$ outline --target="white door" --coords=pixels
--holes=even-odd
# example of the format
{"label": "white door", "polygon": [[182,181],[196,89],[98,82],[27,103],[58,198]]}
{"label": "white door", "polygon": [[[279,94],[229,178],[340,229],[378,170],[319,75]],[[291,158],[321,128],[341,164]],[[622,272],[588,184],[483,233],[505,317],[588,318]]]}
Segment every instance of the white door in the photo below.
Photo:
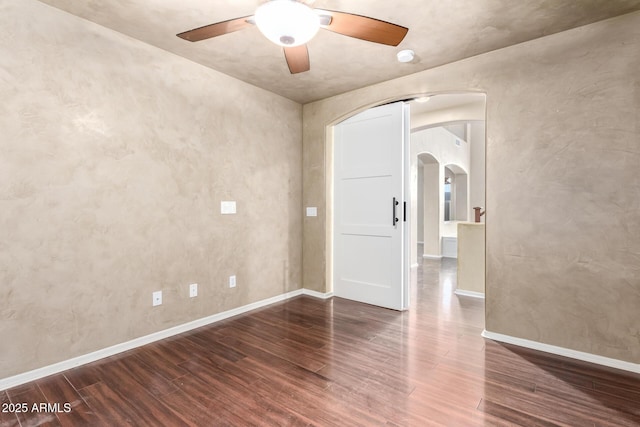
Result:
{"label": "white door", "polygon": [[409,210],[405,203],[408,199],[405,189],[405,167],[408,157],[409,120],[408,105],[399,102],[370,109],[334,126],[334,197],[333,238],[333,289],[336,296],[398,310],[408,309],[408,238]]}

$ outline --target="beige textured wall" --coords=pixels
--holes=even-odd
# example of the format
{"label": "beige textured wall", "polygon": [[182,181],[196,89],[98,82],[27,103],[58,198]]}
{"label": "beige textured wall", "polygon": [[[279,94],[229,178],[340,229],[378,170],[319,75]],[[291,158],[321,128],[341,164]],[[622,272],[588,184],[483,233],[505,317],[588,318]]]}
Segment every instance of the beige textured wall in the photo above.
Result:
{"label": "beige textured wall", "polygon": [[322,292],[329,286],[325,281],[327,212],[325,161],[330,159],[325,141],[325,126],[360,109],[385,101],[419,93],[473,90],[487,92],[487,197],[486,201],[487,265],[487,330],[636,363],[640,362],[640,324],[637,319],[640,300],[640,108],[640,14],[634,13],[372,86],[304,106],[304,185],[303,204],[320,206],[318,221],[304,223],[303,285]]}
{"label": "beige textured wall", "polygon": [[[0,379],[295,289],[301,286],[301,130],[301,105],[31,0],[0,3],[0,262]],[[220,200],[237,200],[238,215],[220,216]],[[164,305],[151,308],[151,295],[154,290],[164,290]],[[188,299],[188,283],[199,282],[199,297]],[[228,275],[237,274],[238,288],[227,288]]]}

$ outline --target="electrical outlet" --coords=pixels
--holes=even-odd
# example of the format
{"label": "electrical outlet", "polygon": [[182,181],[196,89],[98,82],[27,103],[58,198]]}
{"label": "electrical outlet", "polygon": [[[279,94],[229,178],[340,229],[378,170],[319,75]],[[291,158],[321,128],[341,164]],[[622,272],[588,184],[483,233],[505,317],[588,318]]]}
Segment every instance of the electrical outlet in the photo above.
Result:
{"label": "electrical outlet", "polygon": [[194,283],[189,285],[189,294],[190,298],[197,297],[198,293],[198,284],[196,283]]}
{"label": "electrical outlet", "polygon": [[230,276],[229,277],[229,287],[232,288],[236,287],[236,276],[234,275]]}
{"label": "electrical outlet", "polygon": [[157,306],[162,304],[162,291],[154,291],[152,295],[152,306]]}

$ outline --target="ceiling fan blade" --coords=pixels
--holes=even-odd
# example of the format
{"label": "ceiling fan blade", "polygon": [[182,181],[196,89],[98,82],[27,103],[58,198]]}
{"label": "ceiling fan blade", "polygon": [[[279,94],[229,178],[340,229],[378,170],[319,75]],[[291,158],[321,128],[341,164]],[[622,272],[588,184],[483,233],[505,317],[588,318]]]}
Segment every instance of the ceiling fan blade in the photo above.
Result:
{"label": "ceiling fan blade", "polygon": [[178,37],[193,42],[199,41],[229,33],[241,30],[254,24],[251,20],[252,15],[243,17],[220,22],[204,26],[177,34]]}
{"label": "ceiling fan blade", "polygon": [[331,22],[324,28],[333,32],[364,40],[377,43],[393,46],[397,46],[404,38],[408,31],[408,28],[384,21],[364,16],[342,12],[316,9],[320,15],[326,14],[331,16]]}
{"label": "ceiling fan blade", "polygon": [[307,46],[305,45],[302,45],[294,47],[284,47],[284,54],[291,74],[295,74],[308,71],[310,70],[310,64]]}

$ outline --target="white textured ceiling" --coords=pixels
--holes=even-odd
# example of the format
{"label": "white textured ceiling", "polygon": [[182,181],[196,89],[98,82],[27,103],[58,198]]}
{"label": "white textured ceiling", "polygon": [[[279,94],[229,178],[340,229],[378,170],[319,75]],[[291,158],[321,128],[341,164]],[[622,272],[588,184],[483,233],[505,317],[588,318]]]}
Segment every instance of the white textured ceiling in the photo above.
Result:
{"label": "white textured ceiling", "polygon": [[[175,36],[179,32],[216,22],[253,14],[260,0],[39,0],[48,4],[247,82],[302,103],[309,102],[483,53],[623,14],[640,10],[640,0],[315,0],[313,6],[319,8],[354,13],[392,22],[410,28],[407,36],[398,47],[389,47],[355,39],[322,30],[308,45],[311,65],[310,72],[293,75],[289,73],[281,48],[266,40],[255,27],[196,43],[187,42]],[[413,49],[417,56],[410,64],[397,63],[396,54],[401,49]]]}

